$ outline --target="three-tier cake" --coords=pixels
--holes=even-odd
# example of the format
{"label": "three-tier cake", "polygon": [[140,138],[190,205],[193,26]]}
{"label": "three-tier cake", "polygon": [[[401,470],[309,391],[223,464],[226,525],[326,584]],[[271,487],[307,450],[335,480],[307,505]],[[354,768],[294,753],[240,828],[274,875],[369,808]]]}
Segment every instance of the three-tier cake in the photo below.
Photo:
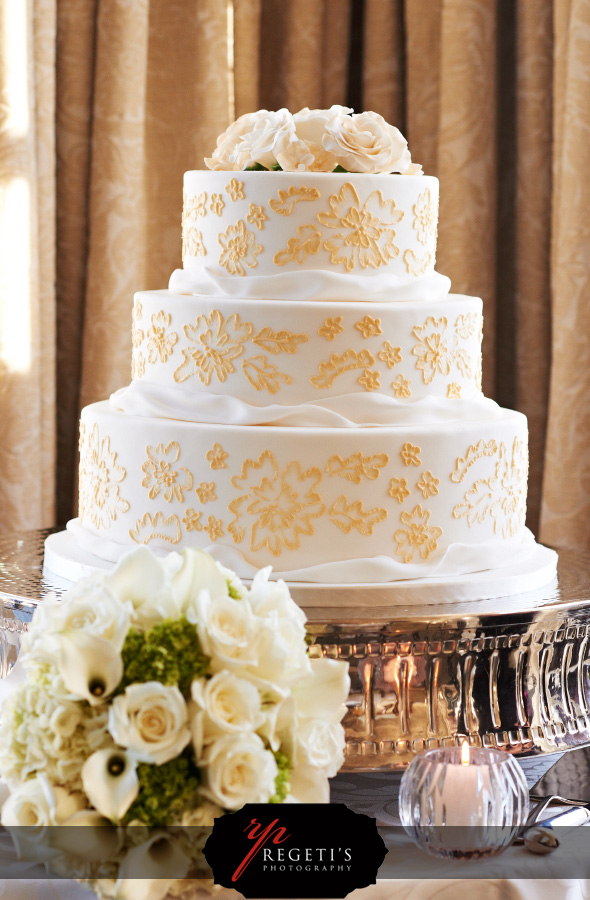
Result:
{"label": "three-tier cake", "polygon": [[379,117],[334,107],[326,111],[259,113],[240,118],[220,139],[209,170],[187,172],[184,178],[183,269],[173,272],[168,290],[137,292],[133,312],[133,377],[130,386],[82,411],[80,437],[79,517],[47,547],[57,569],[61,557],[114,561],[134,544],[144,543],[161,552],[197,545],[246,578],[265,565],[289,581],[337,585],[371,584],[424,585],[486,583],[489,595],[498,574],[505,593],[541,586],[555,574],[555,554],[538,546],[525,526],[528,459],[526,418],[483,397],[481,386],[482,300],[449,293],[450,279],[435,272],[439,182],[412,165],[403,137]]}

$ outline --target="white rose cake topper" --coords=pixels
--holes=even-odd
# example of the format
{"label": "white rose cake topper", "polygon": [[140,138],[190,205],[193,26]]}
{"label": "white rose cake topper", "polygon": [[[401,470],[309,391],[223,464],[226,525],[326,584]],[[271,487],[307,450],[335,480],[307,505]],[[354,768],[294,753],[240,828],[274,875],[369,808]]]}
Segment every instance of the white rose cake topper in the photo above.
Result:
{"label": "white rose cake topper", "polygon": [[399,130],[390,124],[379,114],[371,111],[355,114],[351,108],[335,105],[327,109],[303,109],[293,115],[285,108],[275,112],[264,110],[242,115],[219,136],[216,148],[211,157],[204,159],[207,167],[214,170],[236,171],[254,169],[278,169],[288,172],[339,172],[422,174],[421,166],[412,163],[406,140]]}
{"label": "white rose cake topper", "polygon": [[[10,792],[1,812],[4,827],[34,826],[14,832],[22,856],[42,861],[65,876],[82,878],[102,896],[163,898],[174,882],[158,869],[162,847],[154,837],[164,825],[212,825],[214,818],[251,802],[328,802],[328,779],[337,773],[343,760],[344,732],[341,723],[349,688],[348,664],[333,660],[308,658],[304,615],[293,601],[284,582],[269,582],[270,569],[259,572],[248,589],[236,576],[201,551],[189,550],[160,559],[143,546],[126,555],[110,573],[81,580],[61,601],[48,599],[36,609],[13,680],[15,686],[4,702],[0,730],[0,770]],[[166,860],[174,860],[176,879],[199,871],[200,850],[165,831]],[[57,825],[103,826],[143,825],[142,842],[102,828],[83,829],[79,857],[69,839],[61,842],[46,830]],[[141,894],[131,872],[138,869],[151,875]]]}

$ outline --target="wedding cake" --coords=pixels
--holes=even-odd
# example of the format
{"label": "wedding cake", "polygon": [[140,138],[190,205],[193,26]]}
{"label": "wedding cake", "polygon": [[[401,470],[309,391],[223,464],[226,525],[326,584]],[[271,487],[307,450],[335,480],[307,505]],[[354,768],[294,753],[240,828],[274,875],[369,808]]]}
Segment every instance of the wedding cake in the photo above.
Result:
{"label": "wedding cake", "polygon": [[168,290],[138,291],[134,299],[132,383],[106,400],[83,409],[80,428],[79,517],[68,524],[68,550],[54,542],[54,552],[114,563],[129,547],[144,543],[160,552],[201,547],[245,578],[269,564],[277,577],[318,585],[466,583],[483,572],[489,584],[501,572],[505,593],[546,583],[555,573],[555,554],[538,546],[525,526],[528,459],[526,417],[484,398],[481,387],[482,300],[450,293],[450,280],[435,271],[439,183],[411,161],[405,138],[379,116],[335,106],[328,110],[260,112],[240,117],[220,138],[207,169],[184,174],[183,269],[173,272]]}

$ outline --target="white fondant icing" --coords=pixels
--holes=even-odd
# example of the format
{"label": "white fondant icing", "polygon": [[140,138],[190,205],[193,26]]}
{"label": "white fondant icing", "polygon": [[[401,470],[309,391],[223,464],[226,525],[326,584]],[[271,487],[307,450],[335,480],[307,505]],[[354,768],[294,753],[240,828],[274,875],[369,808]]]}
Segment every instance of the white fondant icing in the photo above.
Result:
{"label": "white fondant icing", "polygon": [[405,402],[380,394],[362,395],[358,393],[332,397],[321,402],[284,405],[274,403],[264,406],[251,405],[235,397],[212,393],[189,394],[173,388],[142,381],[135,381],[111,395],[111,404],[130,415],[167,418],[202,423],[236,425],[278,425],[298,427],[323,427],[346,428],[388,426],[407,427],[412,424],[423,424],[459,421],[475,421],[500,417],[503,411],[493,400],[483,397],[462,402],[435,397],[425,397],[413,402]]}

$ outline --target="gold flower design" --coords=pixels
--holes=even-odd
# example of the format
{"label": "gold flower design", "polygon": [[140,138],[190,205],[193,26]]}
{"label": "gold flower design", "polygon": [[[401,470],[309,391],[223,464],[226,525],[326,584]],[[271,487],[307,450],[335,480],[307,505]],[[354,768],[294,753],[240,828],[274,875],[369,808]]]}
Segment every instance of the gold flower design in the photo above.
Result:
{"label": "gold flower design", "polygon": [[132,346],[134,350],[140,347],[144,339],[145,335],[144,331],[140,328],[138,323],[142,318],[142,305],[140,301],[136,301],[134,304],[132,314]]}
{"label": "gold flower design", "polygon": [[240,181],[235,178],[232,178],[228,185],[225,186],[225,190],[228,194],[233,202],[235,202],[239,199],[245,200],[244,187],[244,182]]}
{"label": "gold flower design", "polygon": [[461,387],[458,383],[453,382],[448,385],[447,390],[447,399],[461,399]]}
{"label": "gold flower design", "polygon": [[207,256],[203,240],[202,234],[195,226],[191,225],[183,228],[183,247],[182,252],[183,258],[202,256]]}
{"label": "gold flower design", "polygon": [[291,550],[299,548],[301,535],[314,535],[313,519],[324,514],[325,506],[317,490],[322,479],[322,472],[316,466],[303,471],[298,461],[292,461],[281,471],[273,453],[267,450],[262,452],[257,462],[249,459],[243,463],[241,475],[232,477],[232,484],[240,493],[228,506],[235,517],[228,529],[237,543],[244,537],[246,527],[250,530],[250,549],[254,551],[266,548],[275,556],[280,556],[284,548]]}
{"label": "gold flower design", "polygon": [[142,471],[146,474],[142,481],[142,486],[149,489],[149,498],[153,501],[162,491],[165,500],[171,503],[174,499],[180,502],[184,502],[184,491],[192,491],[193,483],[193,477],[189,470],[183,467],[175,467],[180,455],[180,445],[174,441],[165,446],[161,443],[155,448],[149,446],[145,448],[148,458],[142,465]]}
{"label": "gold flower design", "polygon": [[402,378],[404,376],[400,373],[391,385],[394,391],[395,396],[400,399],[408,399],[411,395],[411,380]]}
{"label": "gold flower design", "polygon": [[207,525],[203,526],[203,530],[208,533],[211,542],[215,542],[216,540],[224,535],[222,519],[217,519],[213,516],[208,516]]}
{"label": "gold flower design", "polygon": [[158,357],[163,364],[173,352],[173,348],[178,341],[178,335],[173,331],[166,333],[171,323],[171,315],[166,313],[163,309],[157,313],[152,315],[151,319],[152,325],[147,331],[148,349],[148,362],[151,364],[156,364]]}
{"label": "gold flower design", "polygon": [[183,220],[194,220],[199,217],[205,217],[207,214],[206,202],[207,204],[207,193],[203,191],[200,195],[191,197],[185,196]]}
{"label": "gold flower design", "polygon": [[401,347],[393,347],[389,341],[384,341],[383,348],[378,354],[378,358],[387,365],[388,368],[392,369],[397,363],[402,362]]}
{"label": "gold flower design", "polygon": [[246,216],[248,223],[255,225],[258,230],[261,230],[264,226],[264,221],[268,220],[268,216],[265,214],[263,206],[251,203],[249,206],[249,211],[247,217]]}
{"label": "gold flower design", "polygon": [[126,476],[125,468],[117,464],[117,452],[111,450],[109,436],[101,438],[97,422],[86,436],[86,429],[83,430],[79,475],[80,480],[79,503],[79,513],[81,520],[88,516],[96,529],[107,530],[116,519],[118,514],[128,512],[129,502],[119,495],[119,486]]}
{"label": "gold flower design", "polygon": [[182,520],[183,523],[187,532],[198,532],[204,530],[201,521],[202,511],[196,511],[192,508],[188,508],[186,512],[185,516]]}
{"label": "gold flower design", "polygon": [[132,379],[140,379],[144,377],[145,373],[145,357],[141,351],[134,351],[132,358]]}
{"label": "gold flower design", "polygon": [[412,350],[412,354],[417,357],[416,368],[422,371],[423,379],[425,384],[431,384],[438,370],[442,375],[449,375],[453,354],[445,340],[445,334],[447,327],[447,320],[444,316],[438,319],[429,316],[423,326],[415,326],[412,332],[419,342]]}
{"label": "gold flower design", "polygon": [[426,273],[431,261],[431,255],[428,250],[422,257],[417,257],[411,249],[407,249],[404,253],[403,257],[406,267],[407,272],[416,278]]}
{"label": "gold flower design", "polygon": [[420,243],[426,244],[429,236],[435,233],[437,216],[436,204],[431,199],[430,190],[428,187],[423,193],[419,195],[417,203],[413,207],[414,217],[413,227],[417,234],[417,238]]}
{"label": "gold flower design", "polygon": [[206,458],[210,464],[211,469],[215,470],[227,467],[226,459],[228,458],[228,454],[219,443],[215,443],[212,449],[206,453]]}
{"label": "gold flower design", "polygon": [[196,490],[196,492],[199,498],[200,502],[204,504],[211,501],[215,501],[217,498],[215,490],[215,483],[213,482],[209,483],[201,482]]}
{"label": "gold flower design", "polygon": [[263,246],[256,243],[255,233],[247,231],[244,221],[239,219],[235,226],[229,226],[224,233],[217,236],[222,249],[219,259],[219,264],[225,267],[229,274],[242,276],[246,274],[244,267],[255,268],[258,264],[256,256],[262,252]]}
{"label": "gold flower design", "polygon": [[196,325],[184,325],[185,335],[194,347],[184,348],[182,352],[184,360],[174,372],[174,379],[178,383],[184,382],[197,374],[202,383],[209,385],[213,374],[221,382],[225,381],[228,374],[236,372],[232,361],[243,353],[245,343],[252,337],[252,325],[248,322],[240,322],[239,315],[235,313],[225,319],[219,310],[213,310],[209,316],[202,315],[197,318]]}
{"label": "gold flower design", "polygon": [[157,511],[153,517],[150,513],[145,513],[142,519],[136,520],[134,529],[129,529],[129,535],[134,542],[147,545],[152,540],[161,540],[171,544],[176,544],[180,542],[182,536],[180,522],[177,515],[173,514],[166,519],[161,511]]}
{"label": "gold flower design", "polygon": [[417,550],[422,559],[426,560],[437,548],[437,543],[443,532],[439,526],[429,526],[431,511],[425,510],[418,504],[411,512],[401,512],[400,517],[401,523],[407,527],[397,530],[393,537],[396,543],[396,553],[403,558],[404,563],[411,563]]}
{"label": "gold flower design", "polygon": [[390,479],[390,485],[388,491],[388,495],[397,500],[401,505],[404,501],[410,494],[407,485],[407,478],[397,478],[395,477]]}
{"label": "gold flower design", "polygon": [[331,212],[318,212],[317,217],[320,223],[336,232],[325,241],[322,247],[330,253],[331,265],[343,264],[347,271],[353,271],[357,262],[363,268],[378,268],[399,255],[399,248],[394,244],[395,232],[393,226],[402,220],[404,212],[396,209],[394,200],[384,200],[381,191],[373,191],[361,207],[357,191],[351,183],[347,182],[338,194],[330,196],[329,201]]}
{"label": "gold flower design", "polygon": [[381,328],[381,320],[378,318],[374,318],[366,314],[365,317],[354,325],[355,329],[366,339],[372,336],[380,335],[382,333]]}
{"label": "gold flower design", "polygon": [[362,385],[365,389],[367,391],[371,392],[380,388],[380,376],[378,372],[365,369],[363,375],[357,379],[358,383]]}
{"label": "gold flower design", "polygon": [[212,212],[218,216],[221,216],[225,205],[223,198],[221,194],[213,193],[211,196],[211,200],[209,208],[211,212]]}
{"label": "gold flower design", "polygon": [[324,325],[318,329],[318,335],[325,338],[328,341],[332,341],[336,335],[343,331],[342,322],[342,316],[337,316],[335,317],[327,317],[325,320]]}
{"label": "gold flower design", "polygon": [[416,486],[421,492],[424,498],[425,499],[438,494],[438,487],[440,480],[433,475],[429,470],[422,473],[420,480],[417,482]]}
{"label": "gold flower design", "polygon": [[421,463],[419,456],[421,452],[421,447],[412,445],[410,442],[405,442],[401,450],[400,454],[405,465],[408,466],[413,465],[418,467]]}

